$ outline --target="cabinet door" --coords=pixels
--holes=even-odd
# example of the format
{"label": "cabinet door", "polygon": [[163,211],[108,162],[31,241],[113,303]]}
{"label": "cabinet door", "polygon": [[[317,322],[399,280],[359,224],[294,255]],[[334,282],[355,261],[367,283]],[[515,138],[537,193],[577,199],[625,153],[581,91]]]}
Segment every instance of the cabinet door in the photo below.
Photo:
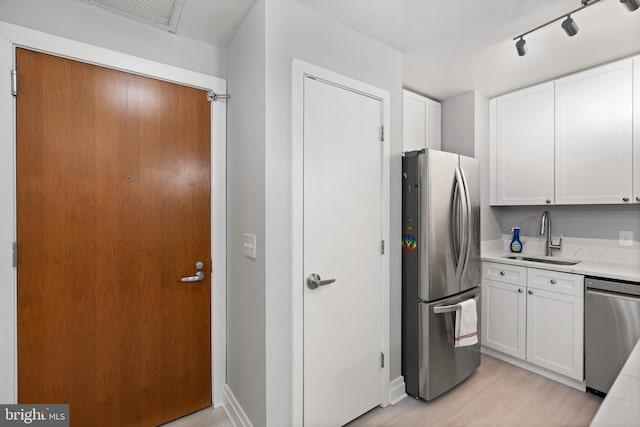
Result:
{"label": "cabinet door", "polygon": [[411,151],[426,148],[427,128],[428,128],[427,117],[427,108],[426,103],[414,94],[404,90],[403,99],[403,152]]}
{"label": "cabinet door", "polygon": [[441,149],[441,104],[428,98],[416,94],[409,91],[403,90],[403,151],[409,151],[418,150],[426,148]]}
{"label": "cabinet door", "polygon": [[542,205],[554,203],[554,83],[547,83],[492,99],[491,118],[491,157],[495,162],[493,167],[491,190],[495,193],[491,201],[493,205]]}
{"label": "cabinet door", "polygon": [[507,284],[484,279],[482,283],[482,301],[481,336],[482,345],[521,359],[525,359],[526,309],[526,301],[525,286]]}
{"label": "cabinet door", "polygon": [[634,134],[633,138],[634,142],[633,154],[634,152],[633,167],[633,201],[636,203],[640,203],[640,57],[636,57],[633,63],[634,75],[633,79],[634,83],[634,110],[634,117],[633,122]]}
{"label": "cabinet door", "polygon": [[583,381],[583,298],[535,289],[527,289],[527,361],[574,379]]}
{"label": "cabinet door", "polygon": [[564,78],[556,81],[556,139],[555,162],[556,186],[555,190],[556,204],[597,204],[630,203],[632,194],[632,60],[628,59]]}
{"label": "cabinet door", "polygon": [[427,147],[432,149],[441,150],[441,112],[442,108],[440,103],[429,99],[427,99],[428,103],[429,119],[429,136],[427,142]]}

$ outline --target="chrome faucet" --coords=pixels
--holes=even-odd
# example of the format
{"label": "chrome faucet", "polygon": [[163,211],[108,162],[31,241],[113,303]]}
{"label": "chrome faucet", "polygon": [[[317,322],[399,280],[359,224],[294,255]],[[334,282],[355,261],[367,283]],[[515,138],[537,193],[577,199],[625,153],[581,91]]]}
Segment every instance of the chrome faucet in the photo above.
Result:
{"label": "chrome faucet", "polygon": [[562,239],[561,236],[557,245],[552,242],[552,228],[551,215],[548,211],[544,211],[541,218],[541,224],[540,235],[544,235],[546,231],[546,235],[545,256],[552,256],[552,249],[561,249]]}

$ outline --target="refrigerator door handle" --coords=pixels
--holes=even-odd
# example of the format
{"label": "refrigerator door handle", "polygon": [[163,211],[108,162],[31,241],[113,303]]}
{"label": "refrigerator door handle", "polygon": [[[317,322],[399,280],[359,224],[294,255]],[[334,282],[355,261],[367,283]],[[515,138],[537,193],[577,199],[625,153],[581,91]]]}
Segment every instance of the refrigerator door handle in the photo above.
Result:
{"label": "refrigerator door handle", "polygon": [[[460,303],[451,305],[443,306],[435,306],[432,311],[436,314],[440,314],[444,313],[453,312],[461,308]],[[473,298],[477,303],[479,295],[479,294],[476,294]]]}
{"label": "refrigerator door handle", "polygon": [[451,228],[450,232],[451,242],[451,249],[453,258],[453,262],[456,276],[458,276],[459,249],[460,241],[459,235],[460,233],[459,211],[460,207],[459,204],[460,197],[459,182],[455,176],[454,178],[454,184],[452,193],[451,208]]}
{"label": "refrigerator door handle", "polygon": [[[458,202],[453,204],[452,215],[452,228],[456,227],[456,232],[452,233],[454,257],[456,272],[456,276],[460,278],[464,268],[465,260],[468,250],[468,215],[467,192],[464,182],[461,169],[457,167],[455,173],[454,200],[457,198]],[[459,224],[459,217],[461,220],[461,224]],[[459,239],[458,243],[455,239]]]}
{"label": "refrigerator door handle", "polygon": [[471,203],[470,196],[465,173],[461,166],[459,169],[462,182],[463,193],[462,196],[465,201],[463,205],[463,236],[462,238],[464,246],[463,255],[463,261],[460,270],[460,278],[466,270],[467,265],[470,254],[472,233],[471,232]]}

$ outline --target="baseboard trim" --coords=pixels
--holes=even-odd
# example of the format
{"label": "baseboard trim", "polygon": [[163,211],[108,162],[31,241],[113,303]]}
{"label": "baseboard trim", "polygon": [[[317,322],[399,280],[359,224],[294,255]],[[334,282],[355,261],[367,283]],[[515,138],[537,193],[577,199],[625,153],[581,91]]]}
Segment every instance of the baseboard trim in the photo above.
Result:
{"label": "baseboard trim", "polygon": [[407,397],[405,384],[403,376],[399,376],[390,383],[390,393],[389,400],[391,405],[395,405],[402,400]]}
{"label": "baseboard trim", "polygon": [[534,365],[526,361],[518,359],[495,350],[482,346],[481,351],[482,353],[493,357],[521,368],[537,374],[557,382],[571,387],[581,391],[586,391],[586,386],[584,381],[579,381]]}
{"label": "baseboard trim", "polygon": [[224,401],[223,405],[224,409],[232,424],[236,427],[253,427],[253,425],[237,400],[235,396],[227,384],[225,384],[224,393],[223,392]]}

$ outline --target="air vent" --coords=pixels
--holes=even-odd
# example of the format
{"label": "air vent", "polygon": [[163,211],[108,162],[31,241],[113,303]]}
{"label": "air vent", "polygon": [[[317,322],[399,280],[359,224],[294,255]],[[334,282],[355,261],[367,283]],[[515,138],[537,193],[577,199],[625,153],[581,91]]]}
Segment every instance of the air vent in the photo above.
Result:
{"label": "air vent", "polygon": [[147,23],[171,32],[175,32],[183,5],[184,0],[83,0],[86,2],[126,17]]}

